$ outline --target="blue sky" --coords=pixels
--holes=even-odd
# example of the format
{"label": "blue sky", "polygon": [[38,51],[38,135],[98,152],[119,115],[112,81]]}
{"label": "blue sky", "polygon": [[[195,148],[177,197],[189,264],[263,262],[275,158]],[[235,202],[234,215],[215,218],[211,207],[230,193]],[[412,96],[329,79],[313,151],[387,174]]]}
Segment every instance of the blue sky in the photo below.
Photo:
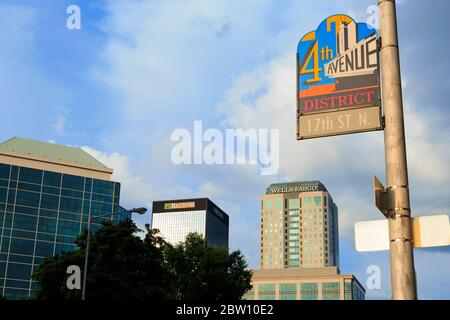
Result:
{"label": "blue sky", "polygon": [[[328,188],[339,208],[341,265],[341,273],[354,273],[365,285],[368,265],[379,265],[382,272],[382,289],[367,291],[367,298],[390,298],[388,252],[361,254],[354,250],[353,225],[356,221],[382,219],[373,204],[372,176],[376,175],[384,181],[383,133],[379,132],[299,142],[295,141],[295,54],[298,40],[328,16],[338,13],[348,14],[358,21],[367,20],[367,8],[377,1],[370,0],[317,1],[299,0],[179,0],[150,1],[138,0],[90,1],[40,0],[0,0],[0,109],[2,117],[0,140],[18,136],[83,147],[115,170],[115,179],[123,183],[122,203],[126,206],[151,206],[151,201],[159,199],[208,196],[230,214],[230,241],[233,249],[242,249],[251,267],[259,266],[259,199],[270,183],[294,180],[321,180]],[[450,89],[447,34],[450,24],[447,16],[450,6],[448,0],[432,0],[432,4],[418,0],[398,1],[399,28],[412,208],[415,215],[450,214],[450,134],[447,95]],[[277,176],[260,176],[258,168],[252,165],[226,166],[174,166],[170,160],[171,134],[177,127],[192,130],[194,120],[202,120],[205,128],[257,128],[280,129],[280,170]],[[450,251],[446,248],[416,250],[415,255],[420,299],[450,299],[448,269],[450,262]],[[66,9],[71,3],[81,7],[81,30],[68,30]],[[148,217],[135,217],[140,225],[150,221]]]}

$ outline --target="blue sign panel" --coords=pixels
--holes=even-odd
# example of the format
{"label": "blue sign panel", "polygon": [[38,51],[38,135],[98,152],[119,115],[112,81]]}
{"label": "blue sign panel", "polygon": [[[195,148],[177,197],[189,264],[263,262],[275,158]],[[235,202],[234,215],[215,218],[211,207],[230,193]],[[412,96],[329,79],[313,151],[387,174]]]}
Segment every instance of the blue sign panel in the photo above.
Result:
{"label": "blue sign panel", "polygon": [[[377,36],[376,30],[366,23],[357,23],[347,15],[333,15],[322,22],[317,29],[306,34],[300,41],[297,48],[297,115],[299,116],[368,107],[380,106],[380,93],[378,59]],[[351,133],[351,127],[344,133]],[[381,125],[375,128],[380,129]]]}

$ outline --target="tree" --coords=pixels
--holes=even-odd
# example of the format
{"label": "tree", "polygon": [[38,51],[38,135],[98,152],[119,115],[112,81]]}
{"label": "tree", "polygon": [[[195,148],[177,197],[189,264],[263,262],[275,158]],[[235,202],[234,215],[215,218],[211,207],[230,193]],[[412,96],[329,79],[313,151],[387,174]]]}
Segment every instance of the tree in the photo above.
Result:
{"label": "tree", "polygon": [[66,284],[68,276],[67,272],[67,268],[72,265],[81,266],[83,265],[84,257],[84,249],[72,252],[66,252],[56,256],[47,258],[44,259],[37,272],[33,273],[33,280],[38,281],[39,287],[34,298],[41,300],[78,300],[81,298],[81,294],[80,290],[69,290]]}
{"label": "tree", "polygon": [[202,236],[198,234],[193,233],[188,235],[184,243],[174,246],[166,244],[163,247],[164,254],[167,267],[172,276],[171,299],[192,300],[240,300],[244,293],[251,289],[251,271],[247,270],[247,265],[245,259],[239,251],[235,251],[230,254],[226,248],[213,247],[206,244]]}
{"label": "tree", "polygon": [[[132,221],[128,220],[115,225],[107,221],[90,239],[89,263],[87,277],[86,300],[142,300],[161,299],[212,300],[239,300],[250,288],[251,274],[241,253],[237,250],[229,254],[228,249],[208,246],[200,235],[191,233],[181,245],[173,246],[167,243],[153,230],[146,226],[146,236],[142,239],[136,235],[139,230]],[[84,234],[77,239],[78,250],[71,252],[65,252],[57,256],[44,259],[39,269],[33,276],[39,286],[34,298],[45,300],[73,300],[81,298],[81,290],[69,290],[66,281],[74,275],[66,273],[69,266],[77,266],[82,270],[84,263],[87,234]]]}
{"label": "tree", "polygon": [[[88,273],[86,291],[86,299],[91,300],[103,299],[130,300],[164,299],[169,296],[167,290],[169,286],[170,274],[166,271],[160,247],[164,245],[164,241],[146,226],[147,233],[144,239],[139,238],[136,234],[139,230],[132,221],[128,220],[115,225],[110,222],[105,222],[102,227],[91,237],[90,244]],[[66,281],[69,275],[65,272],[70,265],[84,266],[84,262],[86,243],[86,234],[76,239],[79,250],[62,254],[54,257],[46,258],[37,272],[33,276],[39,285],[35,298],[40,299],[80,299],[81,290],[69,290],[66,285]]]}

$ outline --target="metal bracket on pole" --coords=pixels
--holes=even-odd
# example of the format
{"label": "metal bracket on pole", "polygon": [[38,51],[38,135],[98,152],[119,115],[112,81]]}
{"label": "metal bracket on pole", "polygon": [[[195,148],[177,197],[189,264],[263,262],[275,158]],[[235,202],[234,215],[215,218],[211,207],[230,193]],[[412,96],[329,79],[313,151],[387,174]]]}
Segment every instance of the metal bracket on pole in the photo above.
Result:
{"label": "metal bracket on pole", "polygon": [[386,218],[389,218],[388,210],[387,205],[387,192],[384,186],[383,185],[375,175],[374,177],[374,182],[375,202],[376,206]]}
{"label": "metal bracket on pole", "polygon": [[377,46],[377,49],[380,50],[381,50],[382,46],[382,41],[381,37],[379,37],[376,42]]}

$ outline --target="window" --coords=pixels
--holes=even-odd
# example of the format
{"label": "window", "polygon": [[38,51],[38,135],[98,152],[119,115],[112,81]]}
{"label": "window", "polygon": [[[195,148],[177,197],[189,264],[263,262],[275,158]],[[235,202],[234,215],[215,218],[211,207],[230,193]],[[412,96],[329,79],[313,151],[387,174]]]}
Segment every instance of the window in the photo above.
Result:
{"label": "window", "polygon": [[9,179],[9,175],[11,166],[4,164],[0,164],[0,178],[3,179]]}
{"label": "window", "polygon": [[275,208],[278,209],[282,209],[282,199],[275,199]]}
{"label": "window", "polygon": [[279,286],[280,296],[280,300],[296,300],[296,295],[297,291],[296,288],[296,284],[280,284]]}
{"label": "window", "polygon": [[321,197],[319,196],[315,196],[314,199],[314,205],[316,206],[320,206],[321,204]]}
{"label": "window", "polygon": [[353,281],[353,300],[365,300],[364,293],[363,289],[359,286],[357,285],[355,281]]}
{"label": "window", "polygon": [[301,300],[318,300],[318,284],[316,283],[302,283],[301,286]]}
{"label": "window", "polygon": [[10,253],[16,253],[26,255],[33,255],[34,245],[34,241],[30,240],[26,240],[22,239],[12,238],[11,243]]}
{"label": "window", "polygon": [[305,197],[304,199],[305,201],[304,206],[307,208],[311,206],[311,197]]}
{"label": "window", "polygon": [[299,199],[289,199],[289,209],[299,209]]}
{"label": "window", "polygon": [[298,211],[289,211],[289,216],[290,218],[294,217],[298,217],[298,213],[299,215]]}
{"label": "window", "polygon": [[260,284],[258,288],[259,298],[261,300],[275,300],[275,284]]}
{"label": "window", "polygon": [[288,261],[288,265],[291,267],[298,267],[299,265],[299,260],[297,259],[295,260],[290,260]]}
{"label": "window", "polygon": [[36,184],[41,184],[42,180],[43,171],[39,170],[21,167],[21,169],[19,175],[19,180],[23,182],[28,182]]}
{"label": "window", "polygon": [[322,292],[323,300],[339,300],[340,298],[340,283],[338,282],[331,282],[329,283],[323,283],[322,286]]}
{"label": "window", "polygon": [[61,179],[62,175],[58,173],[44,171],[44,177],[43,184],[47,186],[55,187],[60,188],[61,183]]}
{"label": "window", "polygon": [[16,205],[19,205],[31,207],[39,207],[39,203],[40,195],[39,193],[23,191],[17,191]]}
{"label": "window", "polygon": [[347,300],[352,300],[352,285],[351,281],[346,281],[344,285],[344,299]]}

